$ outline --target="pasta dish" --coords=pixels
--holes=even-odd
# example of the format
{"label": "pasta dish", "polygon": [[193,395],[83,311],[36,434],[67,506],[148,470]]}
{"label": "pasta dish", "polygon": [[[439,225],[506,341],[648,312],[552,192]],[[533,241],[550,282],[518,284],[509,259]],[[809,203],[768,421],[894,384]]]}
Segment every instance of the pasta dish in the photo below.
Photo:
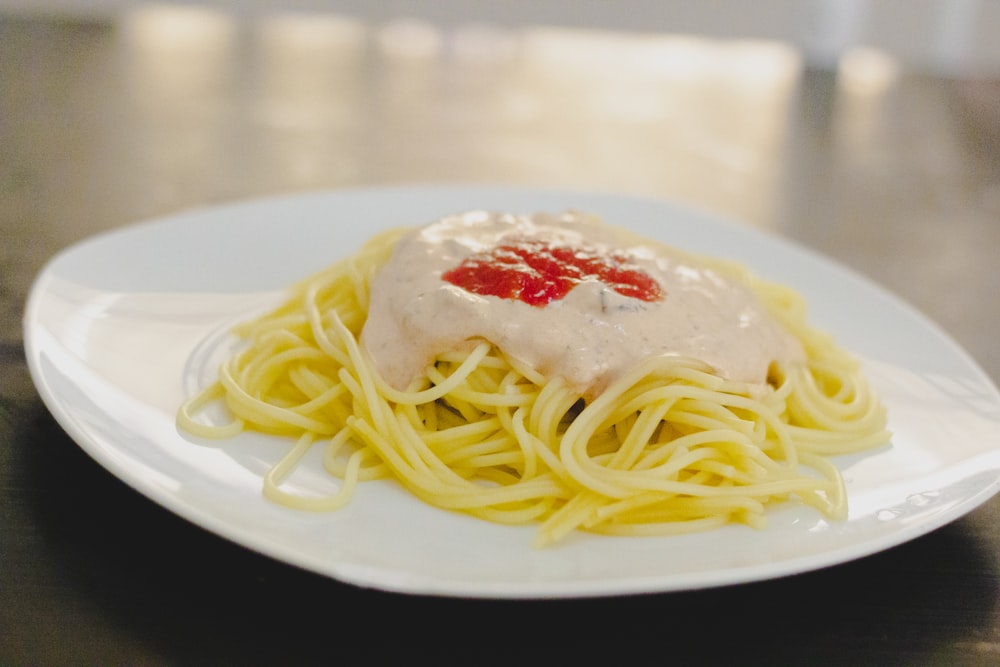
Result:
{"label": "pasta dish", "polygon": [[[536,548],[554,545],[577,531],[626,536],[664,535],[710,529],[734,522],[765,528],[768,508],[786,502],[805,503],[833,522],[847,517],[845,482],[832,457],[872,448],[889,442],[885,409],[863,376],[858,360],[808,322],[805,299],[791,287],[765,280],[738,263],[694,254],[636,235],[583,212],[520,214],[468,210],[418,227],[402,227],[378,234],[353,253],[291,287],[279,307],[234,328],[242,347],[220,366],[218,378],[178,408],[177,427],[198,438],[229,438],[248,430],[289,437],[289,452],[264,476],[263,493],[274,502],[303,510],[330,511],[349,503],[359,482],[390,477],[429,505],[505,524],[537,524]],[[286,481],[312,447],[323,447],[323,467],[340,482],[327,497],[290,491]],[[207,405],[222,403],[229,420],[217,423],[204,418]]]}

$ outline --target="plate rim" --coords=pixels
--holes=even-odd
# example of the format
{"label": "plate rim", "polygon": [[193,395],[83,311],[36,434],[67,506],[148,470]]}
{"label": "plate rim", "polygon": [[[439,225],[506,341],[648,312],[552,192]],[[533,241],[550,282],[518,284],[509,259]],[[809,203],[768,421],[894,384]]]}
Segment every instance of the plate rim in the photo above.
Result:
{"label": "plate rim", "polygon": [[573,585],[572,581],[536,582],[520,589],[503,584],[470,584],[422,578],[411,573],[381,574],[324,566],[275,546],[253,542],[211,513],[180,505],[131,477],[69,416],[40,359],[41,343],[36,332],[37,310],[46,295],[46,282],[63,261],[96,246],[132,235],[140,239],[146,230],[175,225],[194,216],[216,217],[235,214],[262,206],[277,206],[297,202],[331,202],[346,198],[469,195],[478,192],[518,198],[556,195],[640,202],[706,220],[719,227],[759,238],[854,280],[917,320],[961,359],[967,370],[982,382],[994,400],[1000,400],[996,384],[969,353],[952,338],[944,328],[902,298],[856,270],[774,231],[750,226],[723,215],[667,199],[609,191],[510,185],[471,184],[437,185],[375,186],[319,190],[273,196],[259,196],[191,208],[142,220],[93,234],[58,251],[46,261],[30,286],[23,317],[24,348],[30,376],[43,402],[63,430],[94,460],[133,489],[169,511],[228,540],[269,557],[353,585],[403,593],[441,595],[453,597],[502,598],[601,597],[611,595],[703,589],[777,578],[811,571],[861,558],[899,545],[933,531],[973,511],[1000,491],[1000,470],[989,486],[981,488],[964,502],[961,512],[938,514],[934,519],[894,533],[892,538],[875,545],[855,544],[834,552],[783,561],[780,566],[761,564],[702,576],[688,583],[679,580],[648,582],[643,579]]}

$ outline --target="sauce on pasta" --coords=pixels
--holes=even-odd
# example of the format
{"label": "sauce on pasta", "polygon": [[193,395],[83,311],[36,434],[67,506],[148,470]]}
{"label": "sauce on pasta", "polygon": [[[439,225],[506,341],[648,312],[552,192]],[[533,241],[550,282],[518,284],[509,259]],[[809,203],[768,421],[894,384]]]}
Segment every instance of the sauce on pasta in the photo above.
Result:
{"label": "sauce on pasta", "polygon": [[677,250],[634,237],[593,217],[577,213],[518,215],[474,211],[445,218],[412,232],[399,241],[392,256],[372,281],[369,314],[361,337],[381,375],[398,390],[408,387],[440,352],[469,349],[484,339],[546,376],[561,376],[587,396],[594,396],[618,376],[645,358],[666,353],[691,357],[707,363],[722,377],[763,386],[773,363],[793,363],[805,358],[800,343],[777,321],[745,285]]}

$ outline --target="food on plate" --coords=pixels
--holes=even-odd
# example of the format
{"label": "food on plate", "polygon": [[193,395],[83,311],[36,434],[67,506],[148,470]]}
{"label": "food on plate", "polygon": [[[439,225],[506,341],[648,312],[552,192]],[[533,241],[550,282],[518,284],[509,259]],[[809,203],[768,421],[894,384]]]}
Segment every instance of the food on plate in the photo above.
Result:
{"label": "food on plate", "polygon": [[[178,409],[178,427],[195,436],[226,439],[246,430],[289,436],[297,441],[262,481],[265,495],[275,501],[299,509],[332,510],[350,501],[360,481],[390,477],[428,504],[501,523],[537,523],[536,547],[555,544],[575,531],[620,535],[660,535],[703,530],[734,522],[764,528],[767,507],[792,500],[812,506],[832,521],[847,516],[844,479],[831,457],[887,444],[886,411],[866,380],[856,359],[808,322],[804,298],[791,287],[764,280],[739,263],[689,253],[577,211],[525,214],[473,210],[451,215],[423,226],[398,228],[377,235],[356,252],[292,287],[280,307],[235,327],[243,345],[219,369],[218,379]],[[289,489],[288,477],[310,449],[322,443],[325,470],[341,481],[330,496]],[[213,423],[200,414],[217,401],[225,405],[228,421]]]}

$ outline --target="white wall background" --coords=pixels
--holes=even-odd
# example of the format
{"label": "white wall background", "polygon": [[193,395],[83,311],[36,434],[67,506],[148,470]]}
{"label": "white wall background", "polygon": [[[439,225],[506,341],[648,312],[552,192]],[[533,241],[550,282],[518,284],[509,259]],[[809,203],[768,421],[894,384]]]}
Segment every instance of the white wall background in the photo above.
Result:
{"label": "white wall background", "polygon": [[[722,37],[778,39],[799,46],[807,62],[820,66],[834,65],[839,55],[852,47],[865,46],[883,50],[909,66],[947,74],[1000,76],[1000,0],[491,0],[186,0],[163,0],[161,4],[202,4],[242,14],[280,10],[337,12],[376,22],[397,18],[425,19],[441,24],[484,22],[512,26],[526,24],[692,34]],[[0,12],[105,19],[149,1],[143,0],[0,0]]]}

